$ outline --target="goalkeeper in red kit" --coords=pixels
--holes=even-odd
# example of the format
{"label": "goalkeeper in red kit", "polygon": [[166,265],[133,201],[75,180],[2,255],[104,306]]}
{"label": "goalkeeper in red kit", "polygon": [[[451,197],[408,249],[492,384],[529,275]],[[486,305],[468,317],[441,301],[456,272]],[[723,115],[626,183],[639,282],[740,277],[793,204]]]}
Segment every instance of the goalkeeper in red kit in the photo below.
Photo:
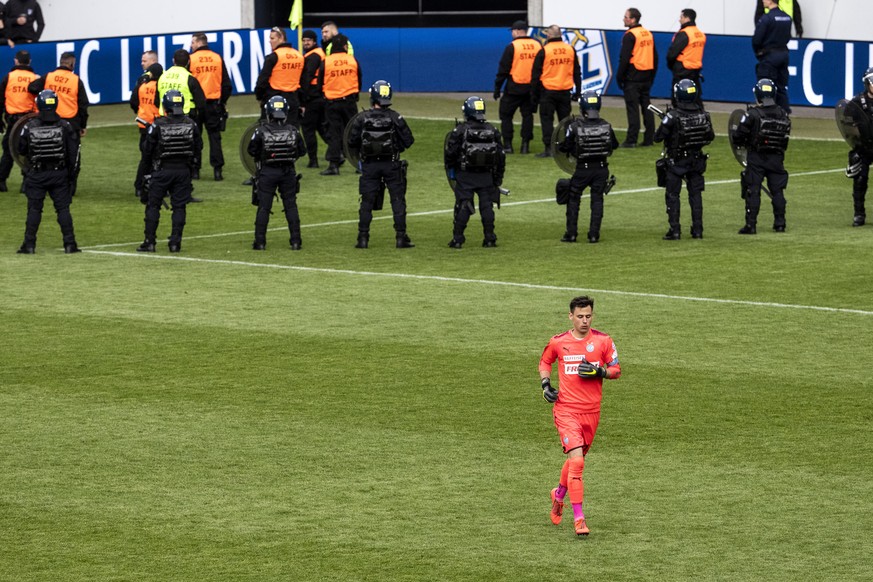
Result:
{"label": "goalkeeper in red kit", "polygon": [[[579,296],[570,301],[569,318],[572,324],[571,330],[552,337],[543,352],[539,365],[539,370],[544,400],[554,404],[553,417],[566,458],[562,469],[558,487],[551,491],[552,508],[550,518],[557,525],[561,523],[565,497],[568,491],[573,510],[575,534],[582,536],[590,534],[583,511],[583,473],[585,456],[591,447],[599,422],[604,379],[619,379],[621,372],[616,347],[610,336],[591,327],[594,314],[594,300],[587,296]],[[550,380],[553,364],[558,361],[559,390],[552,387]]]}

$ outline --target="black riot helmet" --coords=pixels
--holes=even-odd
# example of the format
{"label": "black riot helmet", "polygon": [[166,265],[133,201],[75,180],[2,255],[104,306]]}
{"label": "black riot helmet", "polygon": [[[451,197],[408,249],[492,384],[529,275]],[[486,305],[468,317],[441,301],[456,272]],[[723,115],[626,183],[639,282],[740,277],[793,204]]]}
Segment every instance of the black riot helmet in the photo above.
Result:
{"label": "black riot helmet", "polygon": [[868,92],[873,93],[873,67],[869,67],[865,72],[864,76],[862,78],[863,84],[864,82],[865,87]]}
{"label": "black riot helmet", "polygon": [[393,95],[393,91],[390,84],[386,81],[382,80],[377,80],[371,87],[369,91],[371,104],[375,104],[377,103],[382,107],[386,107],[392,105],[391,100]]}
{"label": "black riot helmet", "polygon": [[485,121],[485,103],[483,99],[477,96],[471,96],[466,99],[462,108],[463,113],[466,119],[470,120]]}
{"label": "black riot helmet", "polygon": [[599,112],[601,108],[602,102],[601,96],[594,90],[584,91],[579,100],[580,110],[584,116],[591,118],[599,117]]}
{"label": "black riot helmet", "polygon": [[53,90],[45,89],[38,94],[36,101],[37,108],[39,112],[48,113],[52,113],[56,111],[58,103],[58,99],[56,94]]}
{"label": "black riot helmet", "polygon": [[763,105],[771,105],[775,104],[776,94],[776,86],[771,79],[763,78],[758,81],[755,86],[753,91],[757,102]]}
{"label": "black riot helmet", "polygon": [[179,116],[184,114],[184,97],[180,91],[174,89],[166,92],[162,98],[162,105],[166,115]]}
{"label": "black riot helmet", "polygon": [[675,84],[673,88],[673,96],[677,103],[694,103],[697,99],[697,86],[693,80],[689,79],[682,79]]}
{"label": "black riot helmet", "polygon": [[288,104],[285,98],[280,95],[277,95],[270,98],[265,105],[265,112],[268,119],[272,121],[284,121],[287,117]]}

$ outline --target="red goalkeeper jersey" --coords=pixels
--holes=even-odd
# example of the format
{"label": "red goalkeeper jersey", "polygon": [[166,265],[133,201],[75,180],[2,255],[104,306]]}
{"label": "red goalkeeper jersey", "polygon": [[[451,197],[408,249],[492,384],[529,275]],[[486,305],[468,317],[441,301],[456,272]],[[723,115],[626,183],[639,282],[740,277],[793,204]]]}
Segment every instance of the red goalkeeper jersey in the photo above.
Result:
{"label": "red goalkeeper jersey", "polygon": [[553,364],[558,361],[559,385],[559,396],[554,408],[579,413],[595,413],[600,412],[603,378],[583,378],[578,375],[578,364],[584,360],[590,363],[607,367],[610,379],[617,379],[621,374],[617,351],[611,336],[591,328],[584,339],[576,339],[570,330],[551,338],[542,355],[539,366],[539,371],[551,373]]}

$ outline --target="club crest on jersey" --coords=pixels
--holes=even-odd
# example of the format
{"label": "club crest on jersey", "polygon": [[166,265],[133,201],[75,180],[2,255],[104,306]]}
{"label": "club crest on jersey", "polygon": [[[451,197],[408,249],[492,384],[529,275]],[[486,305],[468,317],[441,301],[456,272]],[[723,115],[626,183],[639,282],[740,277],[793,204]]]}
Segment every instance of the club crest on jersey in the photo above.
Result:
{"label": "club crest on jersey", "polygon": [[594,351],[594,345],[592,344],[587,344],[586,349],[587,353],[588,351],[589,353]]}

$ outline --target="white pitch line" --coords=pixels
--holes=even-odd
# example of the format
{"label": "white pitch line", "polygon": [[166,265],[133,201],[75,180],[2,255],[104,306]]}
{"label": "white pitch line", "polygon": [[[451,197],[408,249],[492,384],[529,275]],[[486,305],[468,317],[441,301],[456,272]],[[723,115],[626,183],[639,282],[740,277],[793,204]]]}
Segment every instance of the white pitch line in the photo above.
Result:
{"label": "white pitch line", "polygon": [[133,257],[144,259],[178,261],[208,264],[295,271],[366,277],[380,277],[400,279],[511,287],[538,290],[584,292],[646,298],[761,307],[784,309],[807,310],[858,315],[873,316],[873,311],[820,306],[699,297],[602,289],[595,289],[523,283],[494,280],[383,272],[364,271],[284,265],[216,259],[208,259],[191,257],[110,251],[87,250],[87,253],[120,257]]}
{"label": "white pitch line", "polygon": [[[247,235],[253,234],[251,230],[200,235],[186,236],[184,240],[194,240]],[[302,224],[300,228],[314,228],[358,223],[358,219],[343,220],[306,224]],[[85,250],[114,248],[138,245],[141,241],[114,243],[79,247]],[[555,197],[551,198],[502,203],[500,207],[508,207],[553,202]],[[608,196],[615,196],[626,194],[650,192],[663,190],[663,188],[655,187],[615,191],[610,192]],[[453,213],[452,208],[408,213],[406,217],[417,217]],[[795,173],[790,176],[795,177],[840,172],[844,169],[832,169]],[[708,181],[706,185],[714,185],[735,184],[740,183],[738,179]],[[287,226],[268,228],[268,232],[282,231],[287,230]],[[385,220],[392,219],[392,215],[375,216],[372,220]],[[586,193],[582,198],[591,197]]]}

